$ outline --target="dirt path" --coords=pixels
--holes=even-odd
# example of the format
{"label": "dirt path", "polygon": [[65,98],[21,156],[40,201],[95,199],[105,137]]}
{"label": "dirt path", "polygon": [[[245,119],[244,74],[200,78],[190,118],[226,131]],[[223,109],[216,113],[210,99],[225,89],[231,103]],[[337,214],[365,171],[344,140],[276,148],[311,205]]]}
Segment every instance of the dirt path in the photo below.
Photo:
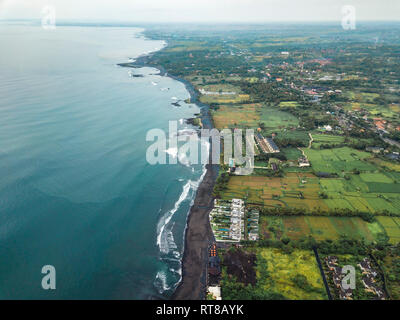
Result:
{"label": "dirt path", "polygon": [[312,136],[311,133],[308,133],[308,134],[310,138],[308,149],[310,149],[312,145],[313,140],[314,141]]}
{"label": "dirt path", "polygon": [[[309,144],[307,148],[307,149],[311,149],[312,143],[314,141],[312,136],[311,133],[308,133],[308,134],[310,138]],[[302,156],[307,159],[308,159],[304,152],[304,150],[302,148],[298,147],[299,148],[296,148],[302,152]]]}

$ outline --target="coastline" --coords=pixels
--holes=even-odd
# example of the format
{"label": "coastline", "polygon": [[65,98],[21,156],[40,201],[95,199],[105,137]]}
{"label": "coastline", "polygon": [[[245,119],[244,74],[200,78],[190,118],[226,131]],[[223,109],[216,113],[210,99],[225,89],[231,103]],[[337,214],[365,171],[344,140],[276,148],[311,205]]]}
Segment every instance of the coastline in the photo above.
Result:
{"label": "coastline", "polygon": [[[214,198],[212,194],[214,185],[218,174],[219,166],[210,163],[206,165],[206,172],[197,190],[193,204],[190,209],[187,219],[184,237],[184,245],[182,261],[182,277],[170,299],[175,300],[200,300],[205,299],[206,289],[208,254],[208,248],[214,238],[209,221],[209,213],[212,208]],[[209,106],[199,101],[198,94],[192,84],[186,80],[167,73],[165,69],[161,66],[151,64],[150,60],[152,53],[137,57],[134,62],[117,64],[122,67],[136,68],[145,67],[153,67],[160,71],[159,76],[167,76],[184,84],[190,95],[190,99],[191,103],[196,104],[200,109],[202,125],[206,129],[212,129],[213,127],[211,118],[209,112]],[[212,147],[210,140],[210,151]]]}

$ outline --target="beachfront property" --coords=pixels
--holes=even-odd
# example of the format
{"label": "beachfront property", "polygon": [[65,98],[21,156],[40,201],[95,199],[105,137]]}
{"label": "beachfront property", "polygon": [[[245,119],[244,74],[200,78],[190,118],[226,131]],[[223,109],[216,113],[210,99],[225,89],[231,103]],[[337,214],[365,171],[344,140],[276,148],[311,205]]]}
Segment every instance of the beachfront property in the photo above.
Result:
{"label": "beachfront property", "polygon": [[245,210],[244,201],[240,199],[233,199],[230,201],[220,201],[216,199],[214,202],[214,207],[209,216],[211,225],[215,238],[217,242],[239,242],[243,239],[244,229],[244,218]]}
{"label": "beachfront property", "polygon": [[272,138],[267,138],[263,137],[260,133],[257,133],[255,136],[255,140],[258,145],[264,153],[279,153],[280,151],[276,144],[275,143]]}
{"label": "beachfront property", "polygon": [[214,208],[210,213],[210,222],[215,238],[217,242],[239,242],[242,240],[246,240],[257,241],[259,238],[259,211],[254,209],[247,210],[242,199],[233,199],[229,201],[216,200],[214,202]]}
{"label": "beachfront property", "polygon": [[252,209],[247,212],[247,219],[246,223],[247,229],[247,239],[251,241],[257,241],[259,238],[259,211],[254,209]]}

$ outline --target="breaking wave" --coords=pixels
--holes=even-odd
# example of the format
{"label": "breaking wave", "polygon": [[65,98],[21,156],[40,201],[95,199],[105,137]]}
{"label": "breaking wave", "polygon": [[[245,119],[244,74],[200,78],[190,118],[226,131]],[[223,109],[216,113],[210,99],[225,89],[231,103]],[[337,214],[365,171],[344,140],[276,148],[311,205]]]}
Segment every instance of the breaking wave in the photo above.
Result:
{"label": "breaking wave", "polygon": [[[189,180],[183,187],[182,193],[172,209],[166,212],[160,219],[157,228],[157,243],[160,253],[160,259],[164,261],[169,265],[169,269],[166,271],[158,271],[154,284],[160,294],[171,289],[175,288],[182,278],[182,250],[180,251],[175,241],[174,236],[172,231],[175,224],[172,220],[175,214],[180,208],[184,202],[190,200],[190,208],[194,202],[194,197],[198,188],[206,173],[205,165],[201,175],[197,181]],[[187,226],[185,223],[185,229],[183,235],[184,238]]]}

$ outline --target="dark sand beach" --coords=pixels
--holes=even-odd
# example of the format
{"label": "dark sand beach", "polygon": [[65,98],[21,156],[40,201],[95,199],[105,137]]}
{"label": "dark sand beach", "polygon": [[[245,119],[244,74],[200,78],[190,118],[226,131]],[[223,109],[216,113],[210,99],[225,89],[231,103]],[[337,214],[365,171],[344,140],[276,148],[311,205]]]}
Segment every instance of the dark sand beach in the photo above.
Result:
{"label": "dark sand beach", "polygon": [[209,213],[213,204],[212,192],[214,185],[216,176],[218,173],[218,166],[214,165],[207,165],[207,171],[205,176],[197,191],[196,197],[193,205],[190,211],[187,223],[187,227],[185,237],[185,245],[182,263],[182,280],[171,298],[177,300],[196,300],[205,298],[206,284],[206,274],[208,258],[208,247],[213,239],[213,235],[209,221]]}
{"label": "dark sand beach", "polygon": [[[185,233],[185,239],[184,252],[182,262],[182,278],[171,298],[175,300],[196,300],[205,299],[206,289],[206,277],[208,258],[208,247],[213,241],[213,235],[209,221],[209,213],[212,208],[214,199],[212,194],[215,182],[218,175],[219,166],[209,164],[205,167],[207,171],[196,193],[194,203],[190,210]],[[157,68],[162,76],[166,75],[174,79],[183,83],[190,94],[191,103],[194,103],[200,107],[201,111],[201,117],[203,128],[210,129],[213,127],[209,112],[209,106],[198,101],[198,94],[190,82],[170,74],[168,74],[162,66],[152,64],[151,59],[152,55],[146,55],[138,58],[133,62],[120,64],[120,66],[136,68],[143,67],[150,67]],[[210,140],[210,150],[212,148]]]}

